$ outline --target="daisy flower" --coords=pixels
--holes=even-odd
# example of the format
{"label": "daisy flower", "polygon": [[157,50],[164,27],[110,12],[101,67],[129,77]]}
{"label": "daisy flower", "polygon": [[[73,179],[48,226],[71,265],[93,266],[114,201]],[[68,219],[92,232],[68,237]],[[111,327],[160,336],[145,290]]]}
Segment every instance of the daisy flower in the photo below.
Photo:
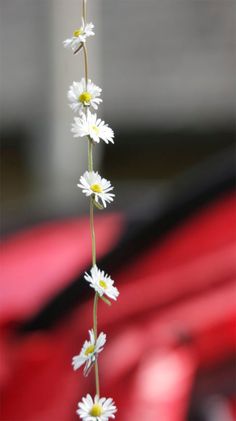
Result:
{"label": "daisy flower", "polygon": [[101,201],[103,206],[106,207],[106,202],[108,202],[109,203],[113,201],[114,194],[109,192],[114,189],[111,185],[110,181],[106,180],[106,179],[101,177],[97,172],[91,171],[93,172],[86,171],[83,176],[80,177],[80,183],[76,185],[81,188],[83,193],[87,196],[89,196],[93,195],[96,203],[97,201],[98,205],[100,200]]}
{"label": "daisy flower", "polygon": [[73,82],[69,89],[67,96],[70,102],[70,106],[74,112],[82,112],[85,106],[91,106],[97,110],[98,106],[103,100],[99,97],[101,93],[102,89],[97,86],[89,79],[86,87],[86,83],[85,78],[82,78],[80,82]]}
{"label": "daisy flower", "polygon": [[74,133],[74,137],[80,137],[89,136],[94,142],[99,143],[101,138],[107,145],[109,142],[114,143],[113,139],[114,137],[114,133],[112,129],[103,121],[99,118],[98,120],[96,114],[93,114],[88,110],[87,114],[83,113],[82,112],[81,117],[75,117],[74,120],[71,131]]}
{"label": "daisy flower", "polygon": [[63,41],[63,44],[65,48],[72,48],[73,52],[75,52],[78,48],[80,44],[80,43],[84,43],[86,42],[86,38],[90,36],[95,35],[93,31],[94,25],[91,23],[85,24],[85,23],[82,17],[82,24],[80,28],[75,30],[72,37],[67,39]]}
{"label": "daisy flower", "polygon": [[102,351],[106,341],[106,335],[102,332],[101,332],[96,340],[95,339],[94,332],[92,328],[89,332],[90,339],[85,341],[81,350],[80,354],[73,357],[72,360],[72,365],[74,370],[76,370],[82,366],[84,363],[85,365],[84,372],[84,376],[88,374],[90,369],[94,363],[96,359],[98,354]]}
{"label": "daisy flower", "polygon": [[110,277],[104,273],[104,271],[99,270],[96,265],[92,267],[90,271],[90,275],[87,273],[85,273],[84,279],[89,282],[91,287],[94,288],[97,293],[101,296],[104,294],[110,298],[114,300],[116,300],[119,294],[119,292],[117,288],[113,286],[114,282]]}
{"label": "daisy flower", "polygon": [[86,397],[87,398],[83,397],[81,402],[78,403],[78,410],[76,411],[82,420],[87,421],[108,421],[109,418],[115,418],[115,414],[117,411],[117,409],[112,398],[108,398],[108,399],[104,397],[100,398],[96,395],[94,399],[88,393]]}

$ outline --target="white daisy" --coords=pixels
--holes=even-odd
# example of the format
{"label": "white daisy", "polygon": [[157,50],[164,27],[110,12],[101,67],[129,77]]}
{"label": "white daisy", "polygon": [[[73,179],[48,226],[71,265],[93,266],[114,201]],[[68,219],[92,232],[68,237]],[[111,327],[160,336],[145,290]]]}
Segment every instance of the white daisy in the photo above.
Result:
{"label": "white daisy", "polygon": [[117,411],[117,409],[112,398],[100,398],[96,395],[94,399],[88,393],[86,397],[87,398],[83,397],[81,402],[78,403],[78,407],[77,414],[85,421],[108,421],[109,418],[115,418],[115,414]]}
{"label": "white daisy", "polygon": [[113,286],[114,282],[110,277],[104,273],[104,271],[99,270],[96,265],[91,268],[90,272],[91,276],[87,273],[85,273],[85,277],[84,275],[85,280],[89,282],[91,287],[94,288],[97,293],[101,296],[104,294],[110,298],[114,300],[116,300],[119,295],[119,292],[117,288]]}
{"label": "white daisy", "polygon": [[101,201],[103,206],[106,207],[106,202],[108,202],[109,203],[113,201],[114,194],[109,192],[114,189],[111,185],[110,181],[106,180],[106,179],[101,177],[97,172],[91,171],[93,172],[86,171],[83,176],[80,177],[80,183],[76,185],[81,188],[83,193],[87,196],[89,196],[93,195],[96,203],[97,201],[98,205],[100,200]]}
{"label": "white daisy", "polygon": [[88,109],[87,115],[84,113],[81,114],[81,117],[75,117],[74,120],[71,131],[74,133],[74,137],[80,137],[89,136],[94,142],[99,143],[101,138],[107,145],[109,142],[114,143],[113,139],[114,137],[114,133],[112,129],[103,121],[99,118],[98,120],[96,114],[92,114]]}
{"label": "white daisy", "polygon": [[91,23],[85,24],[85,23],[82,17],[82,23],[81,27],[73,32],[73,36],[63,41],[63,44],[65,48],[72,48],[73,52],[77,52],[76,51],[81,43],[85,43],[86,42],[86,38],[90,36],[95,35],[93,31],[94,25]]}
{"label": "white daisy", "polygon": [[106,335],[102,332],[101,332],[96,340],[95,339],[94,332],[92,328],[89,332],[90,339],[85,341],[81,350],[80,354],[73,357],[72,360],[72,365],[74,370],[76,370],[82,366],[84,364],[85,364],[84,373],[86,376],[89,372],[96,359],[98,354],[102,351],[106,341]]}
{"label": "white daisy", "polygon": [[97,110],[98,106],[103,100],[99,97],[102,91],[102,89],[97,86],[89,79],[87,85],[85,79],[86,78],[82,78],[80,82],[73,82],[69,89],[67,96],[70,102],[70,106],[74,112],[82,112],[85,106],[91,106]]}

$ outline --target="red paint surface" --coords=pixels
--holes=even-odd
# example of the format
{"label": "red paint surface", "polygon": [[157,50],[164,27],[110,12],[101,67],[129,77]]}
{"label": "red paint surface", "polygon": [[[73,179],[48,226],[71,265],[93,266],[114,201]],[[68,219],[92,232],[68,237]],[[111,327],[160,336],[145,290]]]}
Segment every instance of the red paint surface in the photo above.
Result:
{"label": "red paint surface", "polygon": [[[87,218],[46,223],[11,237],[1,245],[1,259],[0,263],[1,273],[0,318],[0,322],[21,319],[29,316],[41,308],[41,306],[60,290],[66,287],[72,279],[77,277],[91,263],[91,239],[89,229],[89,222]],[[123,219],[119,214],[109,214],[105,216],[99,216],[96,221],[96,230],[97,252],[98,258],[103,256],[116,245],[122,231]]]}
{"label": "red paint surface", "polygon": [[[120,291],[119,301],[110,308],[101,302],[99,306],[99,329],[109,334],[105,352],[100,355],[100,373],[102,380],[102,395],[112,396],[119,407],[117,421],[185,421],[193,384],[198,369],[206,370],[232,358],[235,345],[235,287],[236,273],[235,256],[236,234],[235,224],[236,206],[235,197],[229,196],[208,206],[187,220],[150,249],[144,249],[142,255],[129,266],[117,268],[116,278]],[[93,375],[84,380],[81,372],[74,372],[71,368],[71,357],[78,353],[91,325],[92,301],[77,309],[53,330],[29,335],[20,339],[6,329],[0,343],[0,380],[2,400],[1,419],[5,421],[67,421],[77,419],[75,414],[76,404],[85,393],[94,391]],[[1,321],[22,319],[43,304],[45,299],[67,284],[71,277],[83,270],[90,258],[90,245],[88,241],[88,228],[83,221],[70,221],[65,226],[63,222],[39,229],[41,241],[35,241],[35,231],[11,239],[4,260],[16,268],[5,269],[12,274],[4,281],[5,298],[1,312]],[[120,217],[116,216],[118,222],[114,224],[113,215],[105,217],[101,226],[99,245],[101,255],[114,245],[123,229]],[[27,293],[23,291],[13,299],[11,289],[15,285],[19,267],[26,272],[30,262],[34,262],[36,270],[34,278],[35,286],[30,285]],[[25,289],[34,273],[33,268],[24,285]],[[55,241],[50,241],[46,250],[48,232]],[[54,260],[46,254],[54,250]],[[23,249],[26,253],[26,262],[19,263],[24,257]],[[78,248],[82,257],[77,259]]]}

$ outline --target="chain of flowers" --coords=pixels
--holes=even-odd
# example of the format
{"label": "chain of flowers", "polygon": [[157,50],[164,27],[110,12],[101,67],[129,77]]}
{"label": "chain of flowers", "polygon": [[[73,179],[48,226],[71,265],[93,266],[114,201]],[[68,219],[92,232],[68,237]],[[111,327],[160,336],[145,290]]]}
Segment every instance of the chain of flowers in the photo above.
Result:
{"label": "chain of flowers", "polygon": [[89,339],[85,341],[79,354],[73,357],[72,364],[75,371],[84,365],[83,373],[86,377],[94,366],[95,376],[96,394],[94,398],[89,394],[78,403],[78,410],[76,411],[80,418],[86,421],[108,421],[109,418],[115,418],[115,414],[117,410],[116,406],[111,398],[100,398],[99,370],[98,369],[98,356],[103,349],[106,342],[106,335],[102,331],[98,336],[97,321],[98,300],[101,299],[107,304],[111,304],[110,299],[116,300],[119,294],[111,277],[97,267],[96,262],[96,242],[94,224],[94,208],[104,209],[108,203],[112,202],[115,195],[111,192],[113,189],[110,182],[93,170],[93,147],[101,141],[114,143],[114,132],[107,124],[90,111],[91,108],[97,110],[99,104],[103,101],[100,97],[102,89],[95,85],[88,77],[88,53],[86,43],[87,38],[94,35],[94,25],[91,23],[87,23],[87,0],[82,0],[82,23],[79,29],[75,30],[72,37],[65,40],[63,43],[65,48],[71,48],[74,55],[82,50],[84,61],[84,78],[79,82],[73,82],[69,89],[68,94],[69,105],[75,113],[78,113],[78,117],[74,117],[71,130],[75,138],[80,137],[86,137],[88,145],[88,169],[80,178],[78,186],[89,199],[90,203],[90,226],[92,246],[92,267],[89,273],[85,273],[84,278],[95,291],[93,309],[93,327],[89,332]]}

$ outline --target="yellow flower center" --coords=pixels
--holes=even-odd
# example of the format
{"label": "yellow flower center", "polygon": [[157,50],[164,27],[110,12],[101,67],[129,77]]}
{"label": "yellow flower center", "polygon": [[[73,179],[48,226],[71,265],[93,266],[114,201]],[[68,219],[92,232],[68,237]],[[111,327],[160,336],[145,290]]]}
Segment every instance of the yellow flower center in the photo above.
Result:
{"label": "yellow flower center", "polygon": [[93,353],[95,348],[94,345],[90,345],[85,351],[85,355],[88,356],[88,355]]}
{"label": "yellow flower center", "polygon": [[98,404],[94,404],[89,413],[92,416],[96,417],[101,416],[103,412],[103,408]]}
{"label": "yellow flower center", "polygon": [[99,284],[102,288],[107,289],[107,285],[105,281],[101,280],[100,279]]}
{"label": "yellow flower center", "polygon": [[102,189],[100,185],[98,184],[94,184],[90,186],[91,190],[96,193],[101,193],[102,191]]}
{"label": "yellow flower center", "polygon": [[76,37],[80,37],[78,36],[82,35],[83,31],[81,27],[80,29],[78,29],[73,32],[73,36]]}
{"label": "yellow flower center", "polygon": [[91,128],[98,136],[99,134],[99,129],[96,125],[92,125]]}
{"label": "yellow flower center", "polygon": [[92,98],[91,94],[89,92],[85,91],[79,96],[79,101],[83,103],[86,103],[90,102],[90,101]]}

